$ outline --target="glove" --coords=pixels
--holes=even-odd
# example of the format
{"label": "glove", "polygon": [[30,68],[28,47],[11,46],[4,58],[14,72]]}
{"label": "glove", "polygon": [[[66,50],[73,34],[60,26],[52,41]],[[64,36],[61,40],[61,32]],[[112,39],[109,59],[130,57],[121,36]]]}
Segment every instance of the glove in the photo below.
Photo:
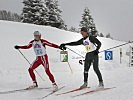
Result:
{"label": "glove", "polygon": [[66,50],[65,44],[61,44],[59,47],[59,49],[64,50]]}
{"label": "glove", "polygon": [[99,51],[97,50],[95,50],[94,53],[94,55],[98,55]]}
{"label": "glove", "polygon": [[61,44],[59,47],[59,49],[64,50],[66,50],[65,44]]}
{"label": "glove", "polygon": [[18,45],[14,46],[15,49],[20,49],[20,46],[16,46]]}
{"label": "glove", "polygon": [[62,47],[63,50],[67,50],[66,49],[65,45],[64,47]]}

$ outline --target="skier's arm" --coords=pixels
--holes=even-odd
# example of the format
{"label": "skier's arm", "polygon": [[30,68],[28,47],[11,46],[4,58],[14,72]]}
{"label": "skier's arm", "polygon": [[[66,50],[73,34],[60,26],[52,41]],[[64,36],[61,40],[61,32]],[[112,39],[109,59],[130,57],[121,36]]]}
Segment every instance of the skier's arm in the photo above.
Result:
{"label": "skier's arm", "polygon": [[32,47],[32,40],[28,45],[22,46],[19,47],[22,49],[28,49]]}
{"label": "skier's arm", "polygon": [[83,38],[77,41],[68,43],[64,43],[64,45],[74,46],[83,44]]}
{"label": "skier's arm", "polygon": [[94,36],[90,36],[90,41],[96,45],[97,49],[98,50],[99,50],[101,46],[101,42],[95,37]]}
{"label": "skier's arm", "polygon": [[53,43],[51,43],[45,40],[42,40],[42,42],[46,45],[51,46],[49,47],[59,48],[59,46]]}

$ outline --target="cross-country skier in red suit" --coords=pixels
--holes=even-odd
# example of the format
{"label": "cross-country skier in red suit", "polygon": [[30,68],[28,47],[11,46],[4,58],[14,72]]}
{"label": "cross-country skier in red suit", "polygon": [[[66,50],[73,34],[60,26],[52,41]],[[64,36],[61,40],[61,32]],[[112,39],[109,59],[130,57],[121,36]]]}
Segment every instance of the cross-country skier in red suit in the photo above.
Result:
{"label": "cross-country skier in red suit", "polygon": [[36,77],[34,73],[34,70],[42,64],[44,66],[46,73],[47,74],[49,78],[52,83],[53,87],[53,91],[59,90],[58,89],[58,87],[55,81],[54,77],[51,73],[49,67],[48,56],[46,52],[46,45],[51,47],[58,48],[59,48],[59,46],[55,44],[48,42],[47,40],[41,39],[41,35],[39,31],[35,31],[34,34],[34,40],[31,41],[28,45],[24,46],[17,46],[16,44],[15,49],[28,49],[32,47],[33,47],[36,55],[36,59],[32,64],[29,69],[30,70],[28,70],[33,82],[33,85],[28,88],[33,88],[38,87],[37,80],[36,82]]}

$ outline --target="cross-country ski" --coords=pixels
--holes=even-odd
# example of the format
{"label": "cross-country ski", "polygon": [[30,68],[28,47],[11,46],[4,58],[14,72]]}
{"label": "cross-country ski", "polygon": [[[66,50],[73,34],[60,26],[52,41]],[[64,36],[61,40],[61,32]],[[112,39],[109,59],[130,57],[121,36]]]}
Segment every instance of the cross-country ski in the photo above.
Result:
{"label": "cross-country ski", "polygon": [[39,98],[39,100],[41,100],[48,97],[57,92],[64,88],[66,86],[63,86],[58,89],[59,90],[53,91],[49,93],[43,97]]}
{"label": "cross-country ski", "polygon": [[87,92],[82,93],[71,97],[73,97],[73,98],[85,95],[88,95],[89,94],[98,92],[108,90],[115,88],[117,87],[113,87],[111,88],[100,88],[91,90]]}
{"label": "cross-country ski", "polygon": [[60,95],[72,93],[78,91],[86,89],[89,89],[91,87],[87,87],[85,88],[79,88],[75,89],[65,92],[57,94],[55,95],[59,96]]}
{"label": "cross-country ski", "polygon": [[30,89],[26,88],[22,89],[11,90],[7,91],[0,91],[0,94],[8,94],[12,93],[21,92],[29,91],[32,90],[30,91],[35,90],[40,90],[47,89],[51,89],[51,87],[46,87],[48,88],[36,88]]}

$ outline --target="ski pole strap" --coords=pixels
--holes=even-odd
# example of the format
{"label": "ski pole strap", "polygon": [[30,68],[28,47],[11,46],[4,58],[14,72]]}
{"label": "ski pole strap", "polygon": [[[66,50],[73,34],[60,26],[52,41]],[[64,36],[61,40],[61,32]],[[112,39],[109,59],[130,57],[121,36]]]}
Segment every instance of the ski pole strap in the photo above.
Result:
{"label": "ski pole strap", "polygon": [[67,47],[66,46],[67,49],[78,55],[83,58],[85,58],[85,57],[71,49]]}

